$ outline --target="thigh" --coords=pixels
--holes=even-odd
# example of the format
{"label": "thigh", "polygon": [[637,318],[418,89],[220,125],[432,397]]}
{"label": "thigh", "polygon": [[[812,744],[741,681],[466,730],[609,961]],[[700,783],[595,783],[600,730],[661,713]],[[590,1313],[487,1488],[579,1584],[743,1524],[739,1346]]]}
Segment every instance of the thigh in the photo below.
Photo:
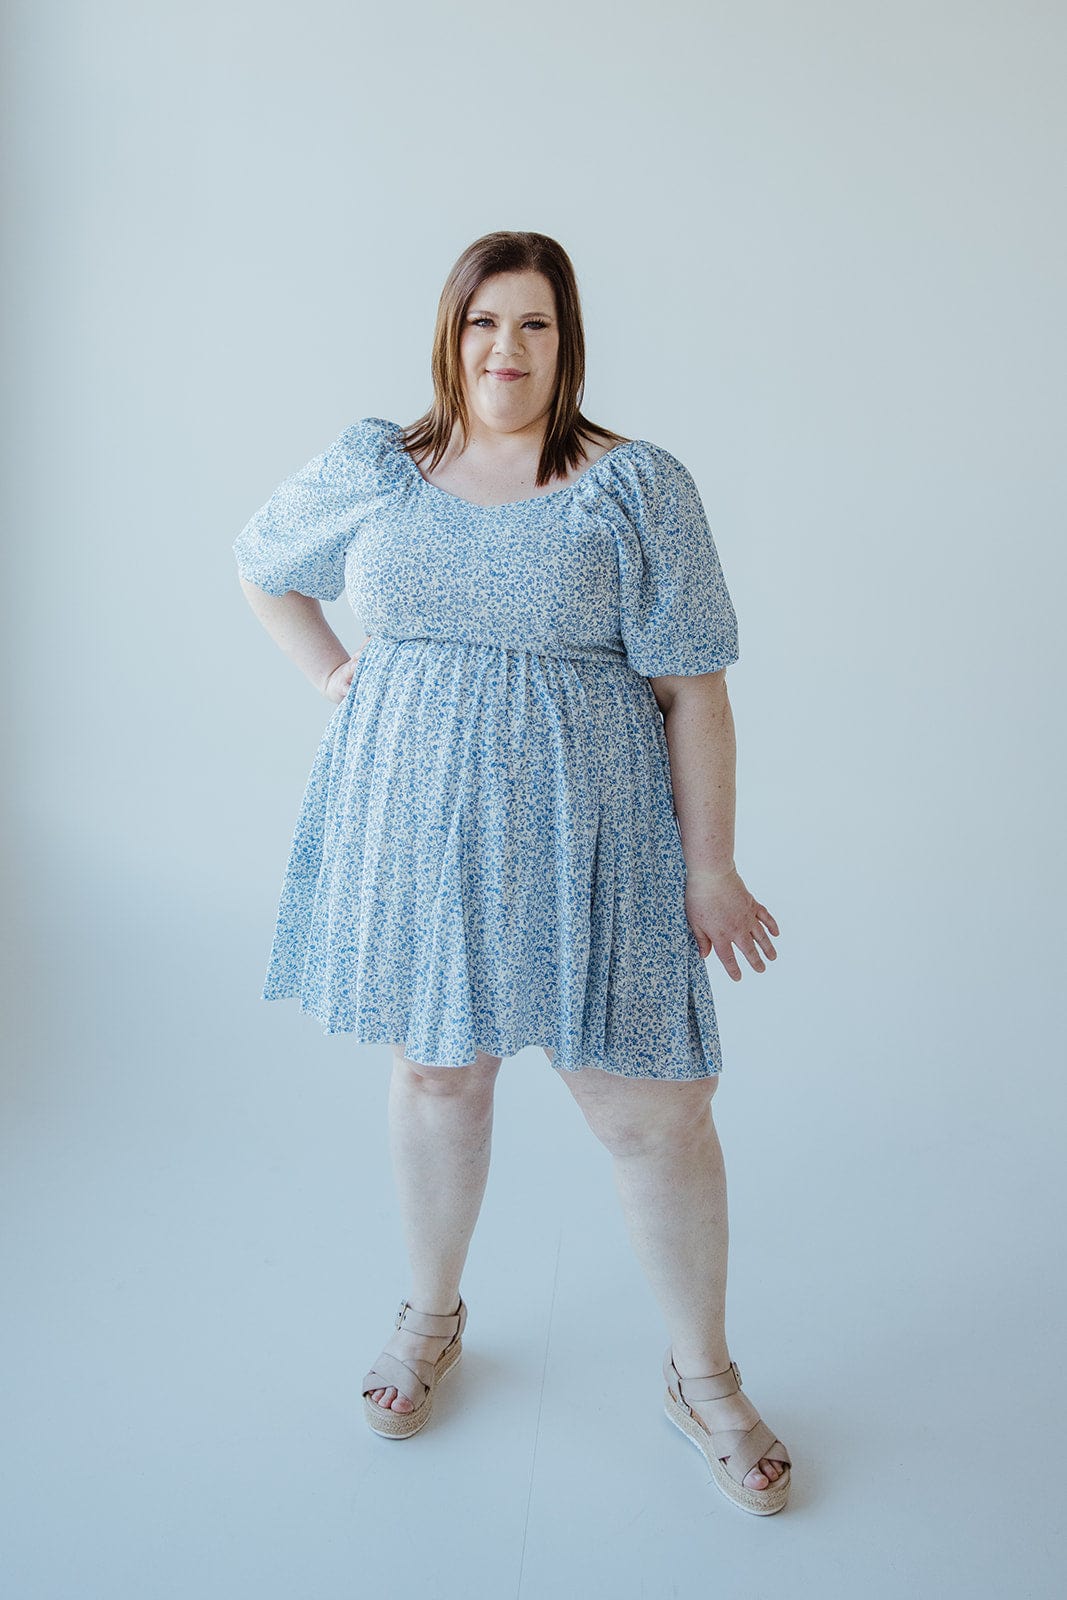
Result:
{"label": "thigh", "polygon": [[[578,1104],[594,1132],[623,1138],[682,1132],[702,1119],[718,1086],[719,1074],[697,1079],[673,1079],[630,1078],[595,1067],[586,1067],[578,1070],[557,1072]],[[551,1061],[555,1053],[548,1047],[543,1047]]]}

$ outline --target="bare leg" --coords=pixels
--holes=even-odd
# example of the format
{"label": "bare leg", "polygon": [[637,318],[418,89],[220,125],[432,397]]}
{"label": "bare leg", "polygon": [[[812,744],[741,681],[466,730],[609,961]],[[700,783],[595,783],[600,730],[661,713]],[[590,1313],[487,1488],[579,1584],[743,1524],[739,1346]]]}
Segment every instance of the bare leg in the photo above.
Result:
{"label": "bare leg", "polygon": [[[502,1058],[480,1054],[472,1063],[454,1067],[428,1067],[405,1058],[402,1046],[394,1046],[389,1096],[390,1151],[410,1266],[410,1288],[405,1295],[417,1310],[448,1315],[458,1308],[460,1279],[486,1187],[490,1161],[495,1085]],[[383,1349],[403,1360],[438,1358],[449,1340],[413,1333],[405,1328],[395,1331]],[[413,1410],[412,1402],[392,1387],[370,1391],[370,1398],[401,1413]]]}
{"label": "bare leg", "polygon": [[[682,1377],[721,1372],[731,1363],[724,1329],[728,1247],[728,1217],[725,1167],[710,1105],[719,1077],[685,1081],[630,1079],[592,1067],[576,1072],[558,1072],[577,1101],[589,1125],[613,1156],[613,1174],[631,1242],[663,1311],[671,1336],[675,1363]],[[735,1395],[694,1405],[708,1429],[752,1425],[759,1413],[741,1390]],[[763,1458],[743,1479],[747,1488],[764,1489],[782,1473],[772,1458]]]}

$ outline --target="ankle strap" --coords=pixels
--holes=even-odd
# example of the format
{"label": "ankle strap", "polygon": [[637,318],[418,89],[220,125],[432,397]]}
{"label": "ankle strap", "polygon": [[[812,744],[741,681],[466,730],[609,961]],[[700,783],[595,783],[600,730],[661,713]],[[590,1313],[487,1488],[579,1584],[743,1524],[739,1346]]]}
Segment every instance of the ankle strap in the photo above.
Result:
{"label": "ankle strap", "polygon": [[437,1336],[441,1337],[453,1335],[463,1310],[463,1302],[461,1296],[456,1311],[449,1314],[438,1314],[419,1311],[406,1300],[401,1301],[396,1317],[395,1325],[398,1330],[402,1327],[414,1333],[432,1337]]}
{"label": "ankle strap", "polygon": [[731,1361],[729,1366],[720,1373],[682,1378],[673,1362],[673,1350],[669,1348],[664,1360],[664,1375],[668,1383],[675,1387],[682,1404],[727,1397],[737,1392],[741,1386],[741,1374],[736,1362]]}

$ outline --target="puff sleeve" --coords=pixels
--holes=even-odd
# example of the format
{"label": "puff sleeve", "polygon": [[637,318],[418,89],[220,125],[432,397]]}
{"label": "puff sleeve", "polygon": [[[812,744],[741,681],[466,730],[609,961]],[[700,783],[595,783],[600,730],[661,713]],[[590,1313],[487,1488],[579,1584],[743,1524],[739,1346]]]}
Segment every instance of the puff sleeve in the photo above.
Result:
{"label": "puff sleeve", "polygon": [[698,489],[685,465],[663,448],[646,442],[619,462],[624,515],[617,527],[620,588],[620,631],[629,666],[644,676],[696,675],[715,671],[739,660],[737,618]]}
{"label": "puff sleeve", "polygon": [[240,576],[276,596],[293,590],[324,602],[338,599],[344,590],[346,553],[357,526],[376,493],[382,430],[376,420],[365,418],[343,431],[326,449],[281,483],[245,526],[232,545]]}

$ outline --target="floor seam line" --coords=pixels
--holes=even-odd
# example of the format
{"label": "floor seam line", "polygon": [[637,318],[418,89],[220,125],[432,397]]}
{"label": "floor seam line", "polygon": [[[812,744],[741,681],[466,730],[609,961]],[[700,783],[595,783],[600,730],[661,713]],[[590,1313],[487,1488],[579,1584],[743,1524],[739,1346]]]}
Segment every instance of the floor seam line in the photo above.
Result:
{"label": "floor seam line", "polygon": [[560,1223],[551,1299],[546,1337],[533,1451],[531,1459],[530,1476],[521,1548],[516,1600],[521,1600],[521,1596],[529,1520],[536,1470],[536,1460],[539,1441],[549,1350],[558,1280],[564,1223]]}

